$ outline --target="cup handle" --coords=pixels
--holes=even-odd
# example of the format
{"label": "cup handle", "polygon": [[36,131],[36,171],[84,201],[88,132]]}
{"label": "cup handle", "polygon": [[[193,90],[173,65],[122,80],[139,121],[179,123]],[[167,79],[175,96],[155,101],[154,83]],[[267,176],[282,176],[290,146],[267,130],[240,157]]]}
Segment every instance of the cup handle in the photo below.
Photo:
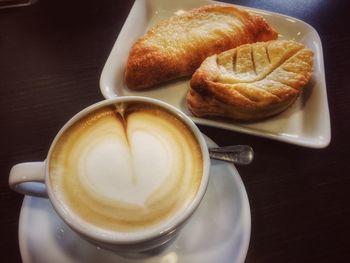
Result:
{"label": "cup handle", "polygon": [[42,197],[47,197],[47,191],[45,183],[45,161],[41,162],[33,162],[21,163],[14,165],[11,169],[9,179],[9,185],[11,189],[22,194],[27,195]]}

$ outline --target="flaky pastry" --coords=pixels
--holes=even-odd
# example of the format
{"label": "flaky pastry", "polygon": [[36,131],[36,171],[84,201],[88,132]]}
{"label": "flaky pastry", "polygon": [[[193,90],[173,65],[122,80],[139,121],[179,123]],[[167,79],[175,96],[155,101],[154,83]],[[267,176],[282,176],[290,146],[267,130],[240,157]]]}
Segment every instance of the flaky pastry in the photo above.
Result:
{"label": "flaky pastry", "polygon": [[265,118],[279,113],[285,110],[294,102],[310,79],[312,74],[313,58],[313,51],[294,41],[276,40],[243,45],[238,47],[207,58],[193,75],[190,83],[191,87],[187,95],[187,101],[188,107],[193,114],[199,117],[218,116],[231,119],[251,121]]}
{"label": "flaky pastry", "polygon": [[128,87],[135,90],[148,88],[162,82],[186,76],[190,76],[199,66],[206,57],[243,44],[271,40],[277,38],[277,34],[267,23],[262,17],[250,13],[242,9],[227,5],[218,5],[214,4],[205,6],[185,12],[183,14],[173,16],[161,22],[153,27],[133,45],[130,51],[126,68],[125,77],[125,81]]}

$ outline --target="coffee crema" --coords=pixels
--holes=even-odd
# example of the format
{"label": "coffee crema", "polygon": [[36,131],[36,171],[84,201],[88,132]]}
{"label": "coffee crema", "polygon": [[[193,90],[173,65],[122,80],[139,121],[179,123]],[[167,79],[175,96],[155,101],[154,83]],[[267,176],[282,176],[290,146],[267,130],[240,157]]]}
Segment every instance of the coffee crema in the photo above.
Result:
{"label": "coffee crema", "polygon": [[200,184],[203,172],[203,163],[201,149],[196,137],[183,121],[170,112],[150,103],[139,102],[105,106],[87,115],[65,130],[54,145],[51,153],[48,167],[51,185],[55,196],[70,210],[83,221],[102,229],[123,232],[136,232],[156,226],[183,212],[193,199],[197,192]]}

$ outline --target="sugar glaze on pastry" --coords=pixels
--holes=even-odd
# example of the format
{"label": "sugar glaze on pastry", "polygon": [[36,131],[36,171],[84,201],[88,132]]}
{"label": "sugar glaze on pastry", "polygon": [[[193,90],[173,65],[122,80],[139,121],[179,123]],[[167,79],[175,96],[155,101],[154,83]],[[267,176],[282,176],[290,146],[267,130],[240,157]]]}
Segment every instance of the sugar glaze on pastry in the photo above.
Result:
{"label": "sugar glaze on pastry", "polygon": [[312,74],[313,58],[313,52],[296,41],[277,40],[243,45],[238,47],[207,58],[192,77],[187,98],[188,107],[193,114],[199,117],[218,116],[231,119],[252,121],[265,118],[279,113],[285,110],[294,102],[310,79]]}
{"label": "sugar glaze on pastry", "polygon": [[125,82],[130,89],[143,89],[151,87],[162,82],[186,76],[190,76],[200,65],[203,60],[209,56],[243,44],[271,40],[277,38],[277,34],[267,23],[262,17],[250,13],[242,9],[227,5],[215,5],[208,5],[185,12],[183,14],[173,16],[161,22],[153,27],[133,45],[130,51],[126,68],[125,77]]}

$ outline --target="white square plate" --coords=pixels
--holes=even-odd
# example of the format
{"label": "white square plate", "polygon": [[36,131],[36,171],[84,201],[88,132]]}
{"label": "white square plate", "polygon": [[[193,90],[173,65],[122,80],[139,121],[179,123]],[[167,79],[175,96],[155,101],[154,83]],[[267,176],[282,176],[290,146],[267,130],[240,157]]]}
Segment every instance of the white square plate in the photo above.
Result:
{"label": "white square plate", "polygon": [[284,112],[267,120],[251,123],[246,123],[193,117],[187,108],[185,99],[189,84],[190,78],[182,79],[163,84],[159,88],[143,91],[133,91],[128,89],[124,82],[124,71],[130,49],[134,42],[141,36],[153,25],[161,20],[173,15],[180,10],[186,10],[207,4],[214,3],[214,1],[204,0],[191,1],[183,0],[172,1],[168,0],[136,0],[110,54],[102,72],[100,82],[101,92],[106,99],[121,96],[133,95],[144,96],[160,99],[173,105],[187,114],[198,124],[211,126],[249,134],[314,148],[324,148],[331,142],[330,122],[324,68],[322,46],[319,36],[315,29],[303,21],[283,15],[267,11],[244,7],[248,10],[264,17],[273,28],[279,32],[279,39],[291,39],[302,43],[315,52],[313,76],[304,94],[288,109]]}

